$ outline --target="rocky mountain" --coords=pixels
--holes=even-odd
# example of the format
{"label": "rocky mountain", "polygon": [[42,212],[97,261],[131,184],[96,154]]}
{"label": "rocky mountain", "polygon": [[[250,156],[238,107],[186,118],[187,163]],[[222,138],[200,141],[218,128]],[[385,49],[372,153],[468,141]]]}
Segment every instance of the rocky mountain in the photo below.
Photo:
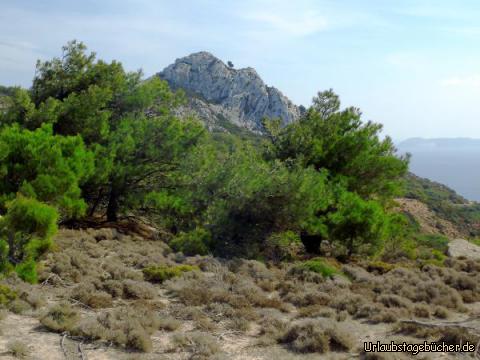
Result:
{"label": "rocky mountain", "polygon": [[284,124],[291,123],[300,117],[300,109],[277,89],[266,85],[254,69],[249,67],[237,70],[227,65],[208,52],[198,52],[177,60],[157,75],[168,82],[173,89],[182,89],[187,93],[189,101],[187,106],[180,111],[186,113],[191,112],[199,116],[207,125],[210,129],[227,128],[232,123],[237,126],[258,132],[262,130],[261,120],[265,117],[274,118],[281,118]]}

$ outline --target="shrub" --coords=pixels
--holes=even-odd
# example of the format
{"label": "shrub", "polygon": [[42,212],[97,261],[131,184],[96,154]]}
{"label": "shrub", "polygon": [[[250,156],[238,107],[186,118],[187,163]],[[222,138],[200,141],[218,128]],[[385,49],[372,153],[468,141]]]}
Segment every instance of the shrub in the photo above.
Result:
{"label": "shrub", "polygon": [[162,330],[169,331],[174,331],[178,329],[181,325],[181,322],[172,317],[163,317],[165,318],[160,318],[158,321],[158,328]]}
{"label": "shrub", "polygon": [[448,243],[449,241],[448,237],[442,235],[434,234],[422,234],[416,236],[416,240],[420,245],[428,247],[434,249],[438,251],[443,252],[447,250]]}
{"label": "shrub", "polygon": [[20,299],[16,299],[12,301],[9,306],[9,310],[16,314],[21,314],[31,309],[30,305],[26,302]]}
{"label": "shrub", "polygon": [[92,308],[101,308],[110,307],[112,304],[112,297],[110,294],[103,291],[97,291],[94,285],[90,283],[81,283],[75,287],[72,291],[71,298],[79,301],[79,302]]}
{"label": "shrub", "polygon": [[384,274],[396,267],[395,266],[394,264],[386,263],[382,261],[373,261],[368,263],[367,267],[367,271],[372,272],[379,274]]}
{"label": "shrub", "polygon": [[299,265],[300,268],[309,271],[314,272],[320,274],[325,278],[330,278],[334,275],[340,273],[337,269],[330,265],[326,263],[323,259],[318,258],[316,259],[312,259],[304,262]]}
{"label": "shrub", "polygon": [[23,359],[27,358],[31,352],[31,351],[27,345],[23,342],[18,340],[15,340],[8,342],[6,346],[9,354],[16,358]]}
{"label": "shrub", "polygon": [[52,236],[57,232],[57,223],[58,214],[55,209],[34,199],[19,197],[9,203],[6,215],[0,219],[0,252],[1,266],[4,271],[8,260],[16,264],[15,270],[22,279],[34,284],[37,280],[35,260],[42,254],[50,248],[52,244]]}
{"label": "shrub", "polygon": [[67,304],[58,304],[51,307],[48,311],[40,320],[41,324],[50,330],[56,332],[71,331],[77,323],[80,318],[79,313],[73,308]]}
{"label": "shrub", "polygon": [[21,279],[29,283],[34,284],[38,282],[38,278],[36,268],[36,263],[31,258],[30,260],[22,262],[15,267],[15,271]]}
{"label": "shrub", "polygon": [[175,251],[184,253],[184,254],[189,256],[196,255],[207,255],[210,249],[212,241],[210,232],[202,228],[196,228],[195,230],[188,232],[180,234],[173,239],[169,244]]}
{"label": "shrub", "polygon": [[149,283],[127,279],[123,281],[124,287],[123,292],[124,298],[137,299],[153,299],[156,293],[154,288]]}
{"label": "shrub", "polygon": [[145,352],[151,352],[153,348],[152,342],[150,337],[148,333],[143,329],[138,327],[139,328],[134,328],[129,330],[127,336],[126,344],[125,344],[127,348],[138,350]]}
{"label": "shrub", "polygon": [[195,266],[186,265],[170,266],[163,265],[159,266],[151,266],[143,269],[143,273],[145,277],[145,279],[152,282],[156,282],[161,283],[174,277],[180,276],[182,274],[186,272],[199,270],[199,268]]}
{"label": "shrub", "polygon": [[352,346],[352,341],[348,332],[346,332],[341,329],[334,322],[328,323],[321,321],[306,321],[299,324],[291,325],[286,332],[279,340],[279,342],[285,344],[295,351],[303,353],[326,353],[330,351],[348,351]]}
{"label": "shrub", "polygon": [[210,359],[221,351],[221,349],[216,340],[213,336],[204,333],[198,332],[191,332],[189,333],[175,334],[172,339],[173,344],[178,348],[188,352],[192,353],[192,359],[202,360],[206,360]]}
{"label": "shrub", "polygon": [[289,261],[296,260],[304,250],[304,247],[298,234],[291,231],[288,231],[280,233],[275,233],[269,236],[266,240],[265,244],[265,248],[263,252],[267,258],[277,262],[282,261]]}
{"label": "shrub", "polygon": [[17,298],[17,293],[14,291],[9,287],[5,285],[0,284],[0,305],[4,306],[9,304],[9,303]]}

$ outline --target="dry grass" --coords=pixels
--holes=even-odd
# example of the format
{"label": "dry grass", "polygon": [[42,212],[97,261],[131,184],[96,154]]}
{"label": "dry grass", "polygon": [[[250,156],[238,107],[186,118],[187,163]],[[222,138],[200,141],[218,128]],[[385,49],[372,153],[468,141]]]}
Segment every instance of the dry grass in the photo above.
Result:
{"label": "dry grass", "polygon": [[55,305],[49,308],[46,314],[41,317],[40,321],[43,326],[52,331],[56,332],[71,331],[77,324],[80,318],[79,313],[73,308],[68,304],[64,303]]}
{"label": "dry grass", "polygon": [[28,358],[31,352],[31,351],[27,345],[23,342],[18,340],[14,340],[10,342],[9,341],[6,346],[8,354],[9,354],[16,358],[20,359],[24,359]]}
{"label": "dry grass", "polygon": [[208,334],[200,332],[194,332],[173,334],[172,342],[175,347],[175,350],[181,349],[182,350],[190,353],[190,359],[204,360],[208,360],[217,355],[221,352],[221,348],[218,343],[214,337]]}
{"label": "dry grass", "polygon": [[278,341],[294,351],[302,353],[326,353],[330,351],[343,352],[350,350],[353,346],[353,342],[348,332],[340,328],[338,324],[332,322],[316,321],[311,320],[292,325],[288,328],[286,332]]}
{"label": "dry grass", "polygon": [[[467,311],[463,303],[476,302],[480,292],[477,287],[480,263],[465,260],[445,261],[445,267],[427,265],[422,268],[393,266],[383,263],[347,264],[340,267],[349,279],[326,279],[316,273],[293,270],[291,265],[271,266],[252,260],[221,260],[207,256],[189,257],[172,253],[163,242],[146,241],[108,231],[100,234],[96,231],[74,232],[59,241],[59,251],[47,255],[41,279],[50,279],[45,289],[66,300],[70,298],[89,306],[82,308],[82,318],[69,315],[69,311],[48,312],[41,317],[45,326],[56,332],[66,331],[99,344],[115,344],[117,348],[147,352],[152,350],[151,336],[157,331],[175,332],[174,336],[164,333],[164,337],[172,340],[178,351],[186,352],[171,357],[194,359],[215,359],[223,354],[221,349],[227,335],[228,352],[237,342],[247,349],[262,346],[268,347],[257,351],[264,357],[276,348],[279,352],[278,360],[296,359],[299,353],[312,353],[301,357],[312,358],[323,352],[347,352],[354,347],[346,328],[350,327],[360,333],[369,327],[378,326],[386,340],[392,338],[390,331],[398,320],[418,318],[424,321],[449,318],[455,320],[461,311]],[[167,280],[147,282],[143,279],[150,276],[141,271],[146,268],[157,269],[159,264],[169,269],[186,265],[197,270],[184,272]],[[42,294],[49,292],[21,288],[16,284],[8,284],[18,296],[16,302],[21,301],[36,309],[42,309],[45,303]],[[401,333],[424,339],[441,337],[423,329],[395,328]]]}

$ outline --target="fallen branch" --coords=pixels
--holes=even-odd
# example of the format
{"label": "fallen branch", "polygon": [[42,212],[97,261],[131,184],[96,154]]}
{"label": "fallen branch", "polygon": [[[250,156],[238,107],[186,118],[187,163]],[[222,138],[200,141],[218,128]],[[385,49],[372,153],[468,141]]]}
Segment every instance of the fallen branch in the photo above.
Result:
{"label": "fallen branch", "polygon": [[80,356],[82,360],[87,360],[87,358],[83,351],[82,346],[82,342],[79,342],[78,345],[78,350],[80,354]]}
{"label": "fallen branch", "polygon": [[68,359],[68,355],[64,345],[65,339],[67,337],[67,333],[65,332],[61,335],[63,335],[61,339],[60,344],[61,348],[66,359]]}

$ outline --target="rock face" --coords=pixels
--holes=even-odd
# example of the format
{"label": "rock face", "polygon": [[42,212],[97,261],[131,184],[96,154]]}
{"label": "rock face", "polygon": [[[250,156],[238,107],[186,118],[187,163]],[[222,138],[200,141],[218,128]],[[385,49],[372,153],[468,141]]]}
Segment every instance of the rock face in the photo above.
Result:
{"label": "rock face", "polygon": [[480,259],[480,247],[465,240],[461,239],[456,239],[451,241],[448,245],[448,255],[455,258],[460,257],[470,258],[475,260]]}
{"label": "rock face", "polygon": [[183,111],[191,110],[207,123],[208,127],[221,127],[228,122],[255,131],[262,131],[261,121],[263,117],[280,118],[284,125],[297,120],[300,116],[300,110],[285,96],[276,88],[267,86],[252,67],[236,70],[228,66],[208,52],[198,52],[177,60],[157,75],[161,78],[166,80],[173,89],[183,89],[187,93],[189,100],[188,108]]}

